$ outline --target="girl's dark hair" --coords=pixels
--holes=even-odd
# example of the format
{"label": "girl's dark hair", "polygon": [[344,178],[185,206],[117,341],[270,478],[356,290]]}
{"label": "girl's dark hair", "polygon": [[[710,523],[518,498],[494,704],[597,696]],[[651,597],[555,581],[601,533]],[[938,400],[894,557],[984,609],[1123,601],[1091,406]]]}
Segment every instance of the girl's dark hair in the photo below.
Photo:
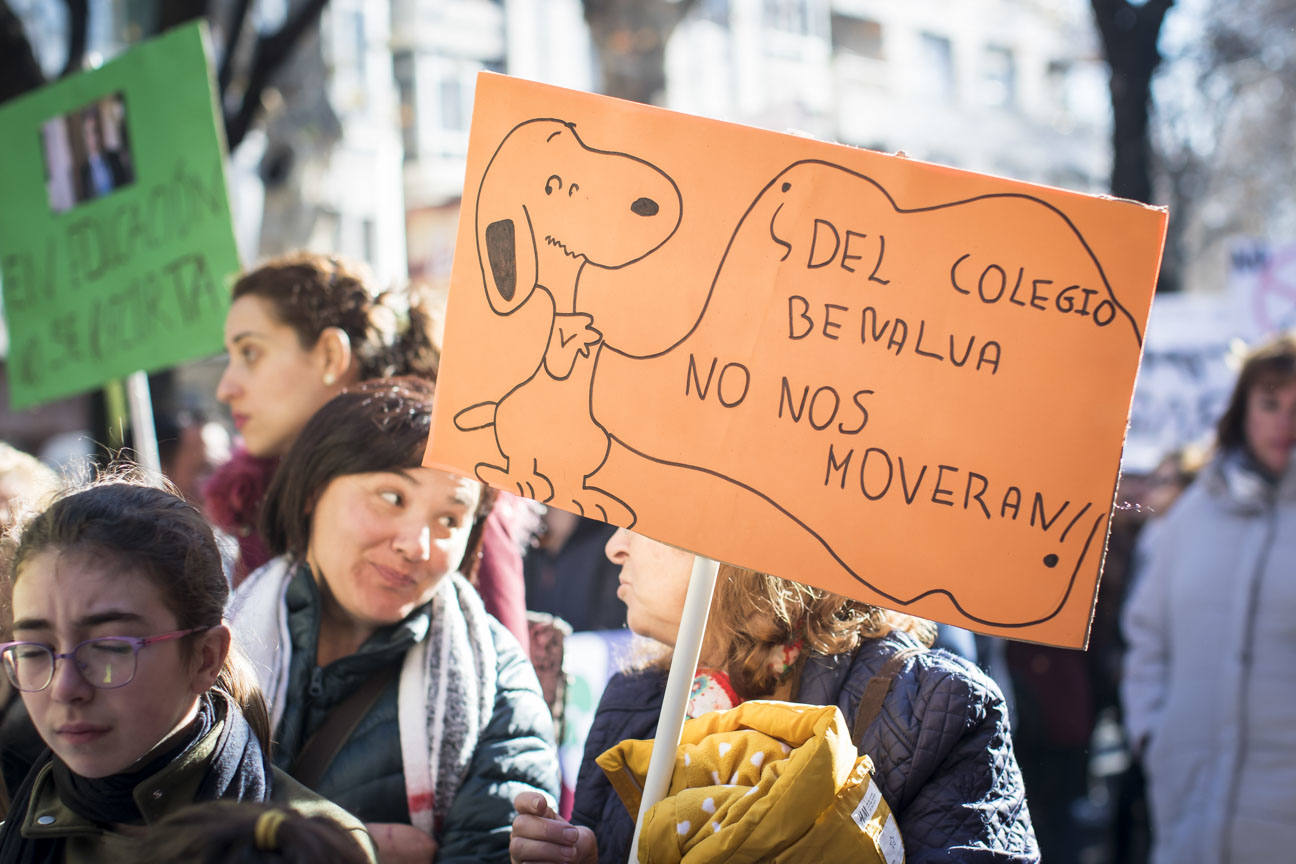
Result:
{"label": "girl's dark hair", "polygon": [[[143,864],[304,864],[362,864],[369,859],[355,837],[335,821],[322,816],[310,816],[260,803],[213,801],[186,807],[155,823],[138,843],[135,860]],[[257,842],[257,824],[264,814],[276,813],[272,842]]]}
{"label": "girl's dark hair", "polygon": [[[271,481],[261,512],[261,531],[273,553],[304,557],[309,546],[312,508],[331,481],[343,475],[419,468],[430,431],[434,386],[423,379],[405,377],[365,381],[329,400],[308,422],[279,465]],[[490,487],[484,486],[460,572],[472,579],[480,553],[484,523],[497,495]]]}
{"label": "girl's dark hair", "polygon": [[1217,425],[1216,445],[1221,450],[1242,448],[1246,443],[1246,431],[1245,427],[1247,399],[1255,387],[1273,388],[1296,380],[1296,331],[1287,331],[1256,347],[1246,355],[1227,407]]}
{"label": "girl's dark hair", "polygon": [[[89,557],[102,566],[142,574],[156,586],[181,629],[220,626],[229,591],[212,528],[192,505],[172,492],[119,476],[65,492],[21,529],[4,589],[6,626],[12,625],[12,590],[26,562],[43,551],[56,550],[62,554]],[[266,708],[252,672],[233,645],[217,679],[216,687],[225,691],[241,709],[268,753],[270,730]],[[192,644],[187,638],[182,644],[187,650]]]}
{"label": "girl's dark hair", "polygon": [[232,288],[232,300],[251,295],[267,300],[279,320],[293,328],[303,349],[314,347],[324,329],[336,327],[347,333],[358,368],[360,380],[401,375],[414,375],[435,379],[439,363],[439,352],[433,340],[431,319],[423,293],[413,289],[404,293],[378,292],[372,288],[373,277],[363,265],[338,257],[299,252],[270,261],[240,277]]}

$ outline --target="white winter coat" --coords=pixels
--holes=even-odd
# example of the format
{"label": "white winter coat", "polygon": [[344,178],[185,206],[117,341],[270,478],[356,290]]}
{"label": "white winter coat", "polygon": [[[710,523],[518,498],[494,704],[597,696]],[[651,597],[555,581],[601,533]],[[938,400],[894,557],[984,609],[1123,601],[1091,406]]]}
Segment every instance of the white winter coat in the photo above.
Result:
{"label": "white winter coat", "polygon": [[1136,747],[1142,742],[1155,837],[1154,864],[1189,862],[1247,862],[1292,860],[1296,846],[1296,466],[1275,488],[1247,470],[1238,454],[1227,454],[1212,461],[1149,535],[1145,561],[1121,620],[1129,645],[1121,690],[1127,730]]}

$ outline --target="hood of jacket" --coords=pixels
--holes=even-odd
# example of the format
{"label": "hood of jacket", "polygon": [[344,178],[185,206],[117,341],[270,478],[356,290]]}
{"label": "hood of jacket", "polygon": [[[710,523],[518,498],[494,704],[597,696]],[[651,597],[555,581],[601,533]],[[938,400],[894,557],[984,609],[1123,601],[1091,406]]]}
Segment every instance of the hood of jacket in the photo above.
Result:
{"label": "hood of jacket", "polygon": [[[903,846],[895,819],[872,778],[873,764],[867,755],[858,755],[842,713],[834,706],[809,706],[785,702],[750,701],[730,710],[711,712],[685,723],[667,796],[648,811],[641,833],[640,860],[648,864],[684,862],[845,860],[898,864],[903,860]],[[629,811],[637,812],[653,746],[650,740],[624,740],[597,759]]]}

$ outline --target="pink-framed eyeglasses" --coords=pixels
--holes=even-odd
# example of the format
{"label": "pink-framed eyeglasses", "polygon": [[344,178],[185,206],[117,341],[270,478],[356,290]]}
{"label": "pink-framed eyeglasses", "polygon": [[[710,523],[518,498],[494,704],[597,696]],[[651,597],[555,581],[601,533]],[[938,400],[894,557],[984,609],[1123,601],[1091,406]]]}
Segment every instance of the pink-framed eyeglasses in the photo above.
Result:
{"label": "pink-framed eyeglasses", "polygon": [[0,644],[0,662],[14,687],[23,692],[40,692],[52,683],[56,660],[71,659],[84,680],[96,689],[113,689],[130,683],[135,676],[139,651],[152,644],[181,638],[211,628],[197,627],[146,637],[99,637],[80,642],[67,652],[57,653],[50,645],[38,642],[18,641]]}

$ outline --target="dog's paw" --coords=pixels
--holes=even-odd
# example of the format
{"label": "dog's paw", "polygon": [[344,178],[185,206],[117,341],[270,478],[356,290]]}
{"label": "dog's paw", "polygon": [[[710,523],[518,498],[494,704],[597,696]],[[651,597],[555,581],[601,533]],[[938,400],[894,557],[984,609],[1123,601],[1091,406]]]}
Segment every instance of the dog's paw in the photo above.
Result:
{"label": "dog's paw", "polygon": [[599,488],[586,486],[571,499],[571,509],[583,516],[597,519],[619,527],[632,528],[638,519],[632,508],[618,498]]}
{"label": "dog's paw", "polygon": [[478,463],[475,467],[475,472],[478,479],[487,484],[543,503],[549,503],[553,497],[553,487],[548,478],[536,471],[521,473],[514,473],[505,468],[485,463]]}

